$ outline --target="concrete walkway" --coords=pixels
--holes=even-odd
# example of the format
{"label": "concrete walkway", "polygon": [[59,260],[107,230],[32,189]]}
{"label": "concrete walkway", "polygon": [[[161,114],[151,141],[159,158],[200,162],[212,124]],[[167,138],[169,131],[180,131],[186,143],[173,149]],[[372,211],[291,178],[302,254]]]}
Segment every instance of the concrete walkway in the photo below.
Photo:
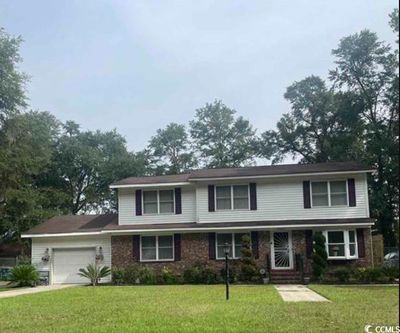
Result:
{"label": "concrete walkway", "polygon": [[74,285],[64,284],[62,285],[57,285],[41,286],[30,288],[25,288],[11,289],[7,291],[0,292],[0,299],[2,298],[15,297],[17,296],[31,294],[43,292],[56,290],[73,287],[80,286],[78,285]]}
{"label": "concrete walkway", "polygon": [[322,296],[303,285],[276,285],[275,287],[282,298],[286,302],[331,302]]}

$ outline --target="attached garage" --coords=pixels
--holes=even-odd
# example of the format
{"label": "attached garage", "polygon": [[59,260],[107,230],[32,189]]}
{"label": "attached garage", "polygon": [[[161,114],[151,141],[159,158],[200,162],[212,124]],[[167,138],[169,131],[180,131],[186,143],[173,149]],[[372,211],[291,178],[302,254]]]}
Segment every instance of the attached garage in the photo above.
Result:
{"label": "attached garage", "polygon": [[53,249],[53,284],[69,284],[86,283],[88,282],[87,278],[83,277],[78,274],[80,268],[85,268],[87,265],[95,263],[96,249],[94,248],[73,248],[69,249]]}

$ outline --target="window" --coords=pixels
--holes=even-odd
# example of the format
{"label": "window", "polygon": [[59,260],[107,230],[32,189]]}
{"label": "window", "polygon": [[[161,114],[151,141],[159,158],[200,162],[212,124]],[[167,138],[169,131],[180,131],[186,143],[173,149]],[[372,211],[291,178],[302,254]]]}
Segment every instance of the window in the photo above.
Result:
{"label": "window", "polygon": [[347,199],[347,181],[326,181],[322,182],[311,182],[312,200],[312,206],[339,206],[348,204]]}
{"label": "window", "polygon": [[143,208],[144,214],[167,214],[174,213],[174,190],[153,190],[151,191],[143,191]]}
{"label": "window", "polygon": [[326,240],[326,248],[328,255],[328,259],[350,259],[358,257],[357,249],[356,234],[354,230],[342,230],[338,231],[327,231],[324,233]]}
{"label": "window", "polygon": [[141,236],[141,261],[170,261],[174,260],[173,237],[174,236],[168,235],[164,236]]}
{"label": "window", "polygon": [[216,186],[216,206],[217,210],[245,209],[249,209],[249,185],[234,185],[232,186]]}
{"label": "window", "polygon": [[230,245],[230,250],[229,257],[234,259],[238,259],[241,257],[242,237],[247,234],[243,233],[228,233],[224,234],[217,234],[216,237],[216,258],[219,259],[224,259],[225,257],[224,248],[226,243]]}

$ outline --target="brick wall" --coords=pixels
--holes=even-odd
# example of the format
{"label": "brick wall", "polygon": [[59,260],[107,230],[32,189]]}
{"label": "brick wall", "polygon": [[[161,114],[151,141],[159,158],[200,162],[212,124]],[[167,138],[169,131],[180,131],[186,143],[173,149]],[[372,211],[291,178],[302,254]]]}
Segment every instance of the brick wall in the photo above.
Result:
{"label": "brick wall", "polygon": [[[158,271],[163,267],[169,267],[180,275],[186,269],[197,263],[210,266],[216,269],[220,269],[224,267],[224,260],[209,260],[208,245],[208,233],[191,233],[181,235],[181,260],[172,262],[157,262],[139,263],[153,268]],[[134,261],[132,251],[133,251],[132,236],[111,236],[112,254],[112,267],[124,267],[128,265],[138,263]],[[368,267],[372,265],[371,241],[370,228],[364,229],[365,257],[357,260],[339,261],[329,261],[329,267],[334,268],[338,266],[353,266]],[[304,259],[304,266],[306,275],[310,275],[312,271],[311,265],[312,260],[306,258],[306,251],[305,230],[294,230],[292,233],[293,253],[302,255]],[[259,239],[258,245],[259,257],[256,261],[259,268],[267,268],[267,258],[270,257],[270,231],[259,231],[258,237]],[[232,266],[238,265],[238,260],[232,260]]]}

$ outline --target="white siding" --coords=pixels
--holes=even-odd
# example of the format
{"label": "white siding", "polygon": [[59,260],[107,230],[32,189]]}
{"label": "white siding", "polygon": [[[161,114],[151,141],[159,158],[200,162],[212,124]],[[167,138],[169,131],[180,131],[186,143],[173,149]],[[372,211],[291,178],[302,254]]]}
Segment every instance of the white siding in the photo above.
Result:
{"label": "white siding", "polygon": [[[124,225],[146,223],[168,223],[191,222],[195,222],[196,218],[196,198],[195,200],[196,193],[194,187],[190,186],[186,187],[181,187],[182,199],[182,214],[157,214],[136,216],[135,193],[135,189],[118,189],[118,202],[119,224]],[[151,188],[146,188],[146,190],[151,190]]]}
{"label": "white siding", "polygon": [[[50,282],[52,278],[52,249],[63,248],[73,248],[96,247],[101,246],[104,258],[103,265],[111,267],[111,237],[106,235],[104,236],[82,236],[60,237],[32,238],[32,263],[40,270],[50,270]],[[49,248],[51,258],[48,263],[43,263],[42,258],[45,254],[47,248]],[[112,277],[109,277],[103,281],[110,281]]]}
{"label": "white siding", "polygon": [[[213,212],[208,212],[208,193],[207,184],[199,185],[196,191],[198,215],[200,223],[215,222],[255,221],[272,220],[290,220],[344,218],[356,218],[369,217],[368,200],[368,196],[365,175],[357,175],[351,176],[347,175],[346,177],[320,177],[298,178],[285,178],[266,181],[267,180],[257,180],[257,210],[253,211],[247,210],[224,210]],[[355,178],[356,196],[356,207],[341,206],[333,207],[320,207],[304,209],[303,202],[303,180],[344,180],[348,178]],[[224,184],[231,184],[225,181]],[[220,183],[215,182],[216,185]]]}

